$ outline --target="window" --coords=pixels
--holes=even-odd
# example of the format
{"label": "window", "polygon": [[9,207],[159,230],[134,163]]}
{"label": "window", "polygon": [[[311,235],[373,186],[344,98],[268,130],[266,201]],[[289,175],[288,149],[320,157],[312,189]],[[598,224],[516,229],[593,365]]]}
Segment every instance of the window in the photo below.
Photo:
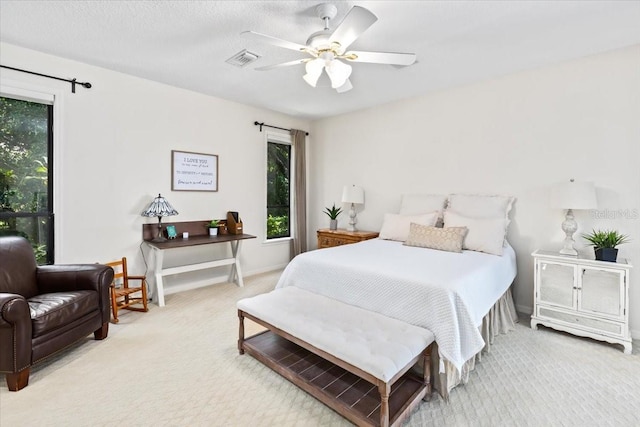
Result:
{"label": "window", "polygon": [[292,152],[290,142],[285,142],[279,138],[268,137],[267,144],[267,202],[266,235],[268,240],[282,238],[287,238],[291,236],[291,164]]}
{"label": "window", "polygon": [[52,172],[53,134],[52,130],[53,118],[53,106],[41,103],[21,100],[0,96],[0,235],[18,235],[27,238],[32,244],[39,264],[50,264],[54,263],[53,232],[53,187]]}

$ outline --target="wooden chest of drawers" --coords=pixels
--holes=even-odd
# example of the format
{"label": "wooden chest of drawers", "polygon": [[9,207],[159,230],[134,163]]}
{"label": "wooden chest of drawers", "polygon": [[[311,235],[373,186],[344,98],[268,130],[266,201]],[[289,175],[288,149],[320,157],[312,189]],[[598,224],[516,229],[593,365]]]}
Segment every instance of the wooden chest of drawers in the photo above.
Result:
{"label": "wooden chest of drawers", "polygon": [[378,237],[379,233],[378,232],[360,231],[351,232],[343,229],[334,230],[326,229],[321,229],[317,231],[318,249],[360,242]]}

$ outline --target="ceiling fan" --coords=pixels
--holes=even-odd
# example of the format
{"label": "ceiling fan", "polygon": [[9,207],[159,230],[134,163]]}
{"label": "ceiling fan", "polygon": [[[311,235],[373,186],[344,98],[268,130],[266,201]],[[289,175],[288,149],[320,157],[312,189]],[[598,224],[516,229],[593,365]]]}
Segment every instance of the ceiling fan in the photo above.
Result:
{"label": "ceiling fan", "polygon": [[302,78],[310,85],[315,88],[323,70],[327,73],[332,87],[340,94],[353,88],[349,78],[353,69],[347,62],[353,62],[386,64],[406,66],[413,64],[416,59],[416,54],[406,53],[372,52],[362,51],[347,51],[348,47],[366,30],[378,19],[372,12],[362,7],[354,6],[348,13],[340,24],[332,31],[329,27],[329,21],[337,15],[337,9],[335,5],[328,3],[317,5],[316,10],[318,15],[324,22],[324,29],[310,35],[305,45],[303,45],[252,31],[241,32],[243,36],[281,47],[306,53],[312,57],[256,68],[256,70],[264,71],[301,64],[305,64],[306,73]]}

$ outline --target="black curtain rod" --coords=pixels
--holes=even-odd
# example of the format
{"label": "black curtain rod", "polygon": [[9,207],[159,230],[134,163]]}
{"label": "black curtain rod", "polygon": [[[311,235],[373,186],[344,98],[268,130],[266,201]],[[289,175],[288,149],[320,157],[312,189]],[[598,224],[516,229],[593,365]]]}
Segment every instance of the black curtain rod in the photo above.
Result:
{"label": "black curtain rod", "polygon": [[[282,130],[291,132],[290,131],[293,129],[288,129],[280,127],[269,125],[265,124],[264,122],[262,123],[255,121],[254,124],[255,126],[259,126],[260,128],[260,132],[262,132],[262,130],[263,126]],[[304,133],[308,136],[310,134],[307,132]]]}
{"label": "black curtain rod", "polygon": [[72,93],[75,93],[75,89],[76,85],[82,86],[88,89],[92,87],[91,83],[87,82],[78,82],[77,79],[66,79],[54,76],[44,74],[21,69],[3,65],[0,65],[0,68],[5,68],[16,71],[30,74],[43,77],[67,82],[71,84],[72,89]]}

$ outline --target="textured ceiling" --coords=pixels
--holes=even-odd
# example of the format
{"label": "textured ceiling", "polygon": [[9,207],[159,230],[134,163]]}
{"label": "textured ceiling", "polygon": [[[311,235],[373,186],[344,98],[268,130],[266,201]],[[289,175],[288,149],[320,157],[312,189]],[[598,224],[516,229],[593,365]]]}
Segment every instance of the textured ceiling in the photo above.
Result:
{"label": "textured ceiling", "polygon": [[[325,74],[315,89],[302,80],[304,66],[258,72],[253,68],[305,57],[296,52],[244,39],[239,35],[242,31],[251,30],[303,44],[311,33],[322,29],[323,23],[313,12],[320,1],[27,1],[0,0],[0,41],[17,45],[211,95],[300,117],[317,119],[518,71],[640,43],[640,1],[337,1],[338,15],[329,26],[334,29],[354,4],[365,7],[378,16],[378,21],[350,47],[355,50],[412,52],[417,54],[417,64],[403,68],[374,64],[353,63],[352,90],[340,95],[330,88]],[[244,48],[262,55],[259,60],[243,68],[227,64],[226,60]],[[18,68],[22,64],[1,63]]]}

